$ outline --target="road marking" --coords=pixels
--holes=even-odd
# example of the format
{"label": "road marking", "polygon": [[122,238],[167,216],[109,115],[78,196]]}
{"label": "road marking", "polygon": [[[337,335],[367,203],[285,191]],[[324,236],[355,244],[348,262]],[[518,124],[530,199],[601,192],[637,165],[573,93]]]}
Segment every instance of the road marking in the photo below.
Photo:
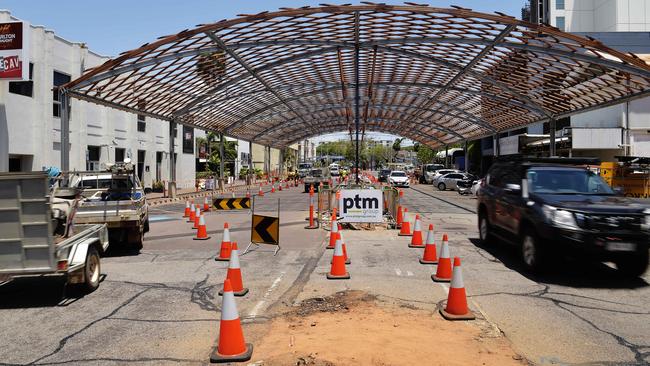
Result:
{"label": "road marking", "polygon": [[266,302],[271,292],[278,286],[282,279],[282,278],[286,272],[282,271],[280,274],[274,281],[264,295],[262,300],[259,301],[252,310],[249,315],[250,318],[255,318],[262,307]]}
{"label": "road marking", "polygon": [[448,295],[449,291],[449,286],[445,283],[437,282],[438,285],[442,288],[446,295]]}
{"label": "road marking", "polygon": [[397,268],[394,269],[394,270],[397,275],[397,276],[401,276],[402,274],[401,270]]}
{"label": "road marking", "polygon": [[407,276],[414,276],[414,275],[411,271],[407,271]]}

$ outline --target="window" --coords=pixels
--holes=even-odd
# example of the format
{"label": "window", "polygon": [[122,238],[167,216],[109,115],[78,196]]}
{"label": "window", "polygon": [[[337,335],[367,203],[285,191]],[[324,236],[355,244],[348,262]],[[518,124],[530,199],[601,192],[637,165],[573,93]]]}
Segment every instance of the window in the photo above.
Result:
{"label": "window", "polygon": [[147,118],[143,115],[138,114],[137,117],[137,128],[138,132],[145,132],[146,130],[146,125],[145,118]]}
{"label": "window", "polygon": [[71,81],[71,77],[68,75],[55,71],[53,73],[53,86],[55,87],[53,91],[53,117],[61,117],[61,103],[59,99],[59,95],[57,87],[65,84]]}
{"label": "window", "polygon": [[115,162],[122,162],[124,161],[125,153],[125,149],[123,148],[115,148]]}
{"label": "window", "polygon": [[29,65],[29,81],[19,81],[9,82],[9,92],[15,94],[21,95],[29,97],[33,97],[33,65],[31,62]]}
{"label": "window", "polygon": [[143,180],[143,176],[145,163],[146,151],[142,150],[138,150],[137,153],[138,160],[137,163],[137,172],[138,178],[139,178],[141,182]]}
{"label": "window", "polygon": [[565,1],[563,0],[556,0],[556,9],[559,10],[564,10],[565,8]]}
{"label": "window", "polygon": [[100,166],[99,165],[101,150],[100,146],[94,146],[88,145],[87,149],[86,170],[91,171],[99,170]]}
{"label": "window", "polygon": [[563,16],[560,16],[556,17],[556,26],[559,30],[564,31],[565,31],[565,17]]}

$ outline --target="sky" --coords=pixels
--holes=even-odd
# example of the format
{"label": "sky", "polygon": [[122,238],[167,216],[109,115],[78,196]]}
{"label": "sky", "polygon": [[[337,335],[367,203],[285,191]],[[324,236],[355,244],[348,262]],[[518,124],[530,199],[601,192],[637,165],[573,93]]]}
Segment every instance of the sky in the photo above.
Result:
{"label": "sky", "polygon": [[[46,28],[54,30],[56,34],[71,41],[86,43],[90,50],[106,56],[114,56],[150,42],[163,35],[174,34],[197,25],[233,18],[240,14],[252,14],[264,11],[272,11],[282,7],[316,6],[320,3],[338,4],[347,2],[331,0],[327,1],[293,0],[232,0],[228,1],[216,0],[116,0],[107,1],[87,0],[0,0],[0,9],[8,9],[15,17],[28,21],[34,25],[42,25]],[[427,3],[432,6],[445,7],[456,5],[482,12],[490,12],[499,11],[519,18],[525,0],[428,0],[412,1],[418,3]],[[375,1],[393,4],[402,4],[398,1]],[[384,134],[380,134],[378,138],[385,138]],[[337,140],[342,135],[334,135]]]}

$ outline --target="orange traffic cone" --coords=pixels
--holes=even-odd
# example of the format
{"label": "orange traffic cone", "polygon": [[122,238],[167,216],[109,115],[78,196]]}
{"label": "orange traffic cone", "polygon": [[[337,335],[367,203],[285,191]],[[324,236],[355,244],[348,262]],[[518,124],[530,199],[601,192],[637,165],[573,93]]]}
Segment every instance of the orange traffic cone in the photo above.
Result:
{"label": "orange traffic cone", "polygon": [[332,220],[330,233],[329,244],[326,248],[327,249],[334,249],[335,247],[336,241],[340,238],[338,229],[338,225],[336,221],[336,219],[333,215]]}
{"label": "orange traffic cone", "polygon": [[[433,229],[433,225],[430,223],[426,241],[423,257],[418,261],[422,264],[438,264],[437,256],[435,240]],[[446,234],[443,235],[443,241],[446,241]]]}
{"label": "orange traffic cone", "polygon": [[189,219],[190,213],[190,205],[189,200],[186,200],[186,203],[183,217],[188,217]]}
{"label": "orange traffic cone", "polygon": [[196,237],[193,238],[193,240],[207,240],[211,238],[207,234],[206,224],[205,221],[204,216],[201,212],[199,220],[199,224]]}
{"label": "orange traffic cone", "polygon": [[400,229],[403,222],[403,217],[402,206],[398,205],[397,215],[396,222],[396,228]]}
{"label": "orange traffic cone", "polygon": [[231,245],[230,241],[229,224],[226,222],[224,225],[223,235],[220,250],[219,256],[214,259],[217,261],[229,261],[230,259]]}
{"label": "orange traffic cone", "polygon": [[424,246],[422,238],[421,225],[420,219],[419,215],[416,215],[416,217],[411,242],[409,245],[410,248],[423,248]]}
{"label": "orange traffic cone", "polygon": [[412,236],[411,230],[410,227],[410,223],[407,219],[405,214],[409,211],[405,207],[404,211],[404,215],[400,231],[398,235],[401,236]]}
{"label": "orange traffic cone", "polygon": [[438,260],[437,272],[430,277],[436,282],[450,282],[452,274],[452,269],[450,256],[449,249],[447,241],[443,241],[441,250],[441,254]]}
{"label": "orange traffic cone", "polygon": [[205,197],[204,199],[203,210],[204,212],[208,212],[210,209],[210,207],[208,197]]}
{"label": "orange traffic cone", "polygon": [[246,194],[246,198],[250,198],[251,197],[250,190],[247,190]]}
{"label": "orange traffic cone", "polygon": [[240,362],[250,360],[253,350],[252,344],[245,343],[244,337],[233,292],[233,288],[230,280],[226,278],[223,288],[223,296],[222,303],[218,345],[213,351],[210,357],[210,362],[215,363]]}
{"label": "orange traffic cone", "polygon": [[195,217],[193,227],[193,229],[197,229],[199,228],[199,224],[201,213],[200,209],[197,204],[197,206],[195,208]]}
{"label": "orange traffic cone", "polygon": [[347,253],[345,241],[344,242],[343,236],[341,231],[339,231],[338,234],[339,238],[336,240],[340,240],[342,244],[343,255],[345,260],[345,264],[351,264],[351,262],[350,258]]}
{"label": "orange traffic cone", "polygon": [[282,185],[283,184],[279,183],[278,190],[281,191],[283,190]]}
{"label": "orange traffic cone", "polygon": [[189,217],[187,222],[192,222],[192,224],[195,220],[195,212],[196,208],[193,202],[192,201],[190,208],[190,212]]}
{"label": "orange traffic cone", "polygon": [[474,315],[469,309],[467,303],[466,293],[462,276],[460,257],[454,257],[454,262],[453,273],[448,296],[447,303],[445,309],[440,308],[439,312],[446,320],[471,320],[476,319]]}
{"label": "orange traffic cone", "polygon": [[275,193],[275,186],[276,185],[272,184],[272,187],[270,192],[273,193]]}
{"label": "orange traffic cone", "polygon": [[[243,282],[242,278],[238,253],[237,243],[233,241],[231,249],[230,260],[226,279],[230,281],[232,285],[234,296],[242,296],[246,295],[249,291],[249,289],[243,287]],[[219,295],[223,295],[223,290],[219,291]]]}
{"label": "orange traffic cone", "polygon": [[258,196],[263,197],[264,195],[263,188],[262,190],[262,185],[261,183],[259,188],[258,195]]}
{"label": "orange traffic cone", "polygon": [[331,268],[330,272],[326,275],[327,279],[349,279],[350,276],[345,267],[345,260],[341,241],[339,238],[336,242],[332,260],[331,264]]}

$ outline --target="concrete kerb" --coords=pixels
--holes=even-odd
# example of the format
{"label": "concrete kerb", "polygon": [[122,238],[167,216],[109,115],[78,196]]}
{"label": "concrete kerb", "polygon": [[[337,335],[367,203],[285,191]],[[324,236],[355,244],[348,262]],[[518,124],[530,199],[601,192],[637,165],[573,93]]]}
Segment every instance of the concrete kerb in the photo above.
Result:
{"label": "concrete kerb", "polygon": [[[189,193],[181,194],[174,198],[156,198],[148,199],[147,201],[150,206],[154,207],[183,201],[187,199],[202,198],[208,196],[223,194],[229,193],[225,190],[223,191],[205,191]],[[232,189],[239,190],[247,188],[246,184],[238,186],[232,187]]]}

